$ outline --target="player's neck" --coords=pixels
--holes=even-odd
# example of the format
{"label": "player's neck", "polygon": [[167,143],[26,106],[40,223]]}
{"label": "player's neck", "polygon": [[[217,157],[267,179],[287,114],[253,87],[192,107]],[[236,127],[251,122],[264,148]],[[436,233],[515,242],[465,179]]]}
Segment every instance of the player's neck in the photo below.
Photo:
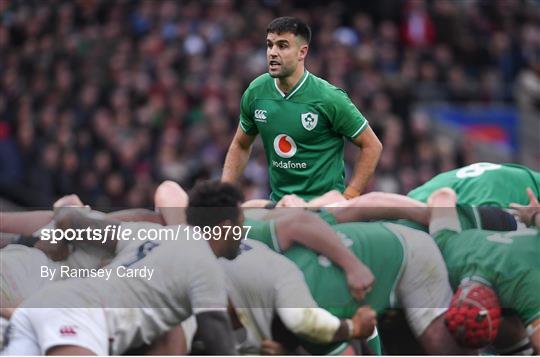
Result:
{"label": "player's neck", "polygon": [[294,73],[287,77],[279,78],[277,80],[277,84],[279,88],[283,93],[288,94],[291,90],[300,80],[304,74],[305,72],[305,67],[303,66],[298,66],[298,67]]}

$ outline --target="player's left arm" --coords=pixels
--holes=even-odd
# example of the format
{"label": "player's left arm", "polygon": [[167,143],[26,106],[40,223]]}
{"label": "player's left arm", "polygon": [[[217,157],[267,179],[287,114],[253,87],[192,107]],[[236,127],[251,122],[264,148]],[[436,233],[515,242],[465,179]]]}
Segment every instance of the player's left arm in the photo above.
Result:
{"label": "player's left arm", "polygon": [[274,302],[277,307],[277,313],[287,329],[300,337],[316,343],[330,343],[344,341],[354,338],[365,338],[370,336],[376,326],[376,314],[374,310],[367,306],[359,308],[351,319],[341,320],[326,310],[318,307],[312,295],[301,271],[294,264],[290,264],[289,269],[282,271],[283,275],[275,284],[274,289],[276,293]]}
{"label": "player's left arm", "polygon": [[341,203],[335,207],[326,208],[335,218],[338,223],[387,219],[408,219],[426,226],[429,224],[429,211],[426,204],[403,195],[383,192],[371,192]]}
{"label": "player's left arm", "polygon": [[353,143],[361,149],[361,151],[356,160],[352,177],[344,193],[345,198],[349,199],[360,195],[365,189],[369,180],[373,174],[378,163],[383,147],[381,142],[371,128],[368,125],[365,130],[353,140]]}
{"label": "player's left arm", "polygon": [[520,218],[520,220],[528,226],[536,226],[540,228],[539,220],[537,219],[540,214],[540,204],[533,191],[529,186],[526,191],[529,198],[529,204],[525,206],[517,203],[511,203],[509,208],[515,209]]}
{"label": "player's left arm", "polygon": [[429,232],[432,236],[444,230],[448,230],[456,232],[461,232],[461,225],[459,220],[456,206],[457,202],[457,197],[455,192],[450,188],[445,187],[438,190],[431,194],[427,202],[430,212]]}

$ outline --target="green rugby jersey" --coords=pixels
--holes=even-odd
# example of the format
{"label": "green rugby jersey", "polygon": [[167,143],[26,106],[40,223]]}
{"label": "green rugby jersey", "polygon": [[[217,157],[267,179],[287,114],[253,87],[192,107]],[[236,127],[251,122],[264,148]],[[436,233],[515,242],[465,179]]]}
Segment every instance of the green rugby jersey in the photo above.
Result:
{"label": "green rugby jersey", "polygon": [[439,174],[421,186],[408,193],[409,197],[426,203],[428,198],[435,190],[445,187],[450,187],[457,192],[458,203],[467,204],[476,206],[487,205],[507,208],[513,202],[525,205],[530,203],[525,189],[529,186],[540,200],[540,173],[519,165],[509,164],[476,163],[465,167]]}
{"label": "green rugby jersey", "polygon": [[515,310],[526,325],[540,317],[540,231],[536,229],[526,229],[509,232],[501,232],[473,229],[459,232],[444,230],[435,235],[434,238],[441,251],[448,269],[451,285],[455,290],[463,280],[470,279],[487,283],[493,287],[499,296],[501,307],[511,308]]}
{"label": "green rugby jersey", "polygon": [[352,140],[362,133],[369,124],[344,91],[305,71],[304,75],[288,94],[284,94],[278,87],[275,79],[268,74],[261,75],[252,82],[243,95],[241,102],[240,127],[248,135],[260,134],[265,151],[272,191],[271,200],[277,201],[287,194],[295,194],[306,200],[319,196],[333,189],[343,192],[345,188],[344,181],[344,162],[343,158],[344,138]]}
{"label": "green rugby jersey", "polygon": [[399,280],[404,264],[404,249],[399,237],[386,228],[384,223],[374,222],[361,222],[340,224],[332,226],[341,238],[343,242],[372,272],[375,277],[376,282],[363,301],[356,300],[350,293],[343,270],[335,265],[327,258],[316,253],[301,245],[294,245],[285,252],[281,251],[275,232],[273,221],[262,221],[246,220],[245,224],[252,227],[247,238],[258,240],[276,251],[282,253],[294,262],[303,272],[308,286],[316,302],[323,308],[341,318],[351,318],[359,307],[368,303],[379,315],[386,308],[396,306],[395,288]]}

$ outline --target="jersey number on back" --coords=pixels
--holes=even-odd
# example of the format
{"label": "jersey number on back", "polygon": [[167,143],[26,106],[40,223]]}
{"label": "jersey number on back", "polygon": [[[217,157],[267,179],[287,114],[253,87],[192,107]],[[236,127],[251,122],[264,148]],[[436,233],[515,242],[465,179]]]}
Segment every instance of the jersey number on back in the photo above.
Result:
{"label": "jersey number on back", "polygon": [[456,177],[460,179],[470,178],[473,177],[477,177],[481,175],[486,171],[500,169],[501,165],[489,163],[476,163],[459,169],[456,173]]}
{"label": "jersey number on back", "polygon": [[125,267],[128,268],[144,258],[155,248],[160,245],[159,244],[152,241],[147,241],[140,245],[137,250],[136,255],[134,258],[127,263],[122,265]]}

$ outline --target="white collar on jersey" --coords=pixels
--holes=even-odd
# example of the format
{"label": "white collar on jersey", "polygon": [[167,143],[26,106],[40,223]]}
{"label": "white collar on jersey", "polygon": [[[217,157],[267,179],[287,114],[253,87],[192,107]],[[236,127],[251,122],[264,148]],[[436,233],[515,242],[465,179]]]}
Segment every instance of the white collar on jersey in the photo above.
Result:
{"label": "white collar on jersey", "polygon": [[279,87],[277,78],[274,78],[274,82],[276,90],[279,92],[284,99],[288,99],[294,95],[302,86],[308,77],[309,73],[306,69],[303,77],[300,82],[293,91],[288,94],[285,94]]}

